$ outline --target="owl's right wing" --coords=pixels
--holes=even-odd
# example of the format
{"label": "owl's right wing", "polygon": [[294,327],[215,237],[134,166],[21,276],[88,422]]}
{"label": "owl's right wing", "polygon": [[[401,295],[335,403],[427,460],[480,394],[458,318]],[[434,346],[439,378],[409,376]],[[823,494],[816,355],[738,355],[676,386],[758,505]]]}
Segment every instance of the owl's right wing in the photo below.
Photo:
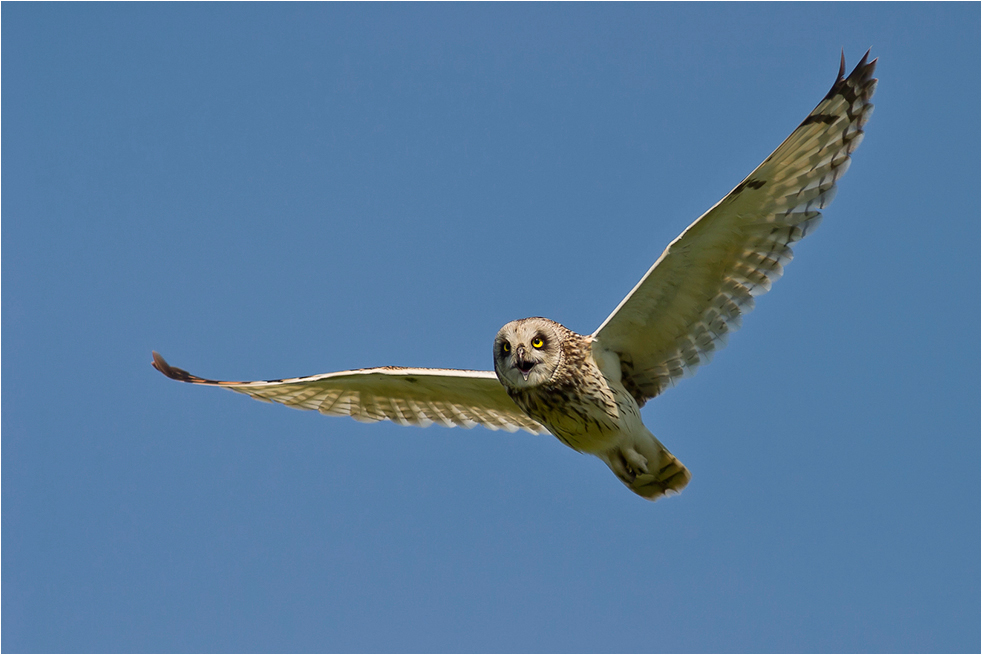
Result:
{"label": "owl's right wing", "polygon": [[399,424],[425,426],[435,423],[448,427],[457,426],[469,428],[479,424],[494,430],[502,429],[512,433],[520,429],[533,433],[548,433],[546,428],[523,413],[507,394],[494,373],[490,371],[389,367],[353,370],[280,380],[239,382],[204,379],[169,365],[158,353],[153,352],[153,366],[167,377],[188,383],[222,387],[268,402],[275,402],[299,409],[316,410],[326,415],[351,417],[362,422],[373,422],[387,419]]}
{"label": "owl's right wing", "polygon": [[768,291],[793,256],[791,245],[813,230],[821,219],[821,212],[834,198],[837,180],[848,170],[851,154],[863,139],[863,128],[872,110],[871,100],[877,81],[872,76],[877,60],[867,62],[868,52],[852,73],[845,77],[843,56],[837,80],[827,95],[783,143],[737,187],[690,226],[668,246],[649,271],[593,335],[599,345],[620,357],[622,382],[640,404],[662,392],[678,378],[706,361],[725,341],[727,334],[740,326],[740,317],[754,307],[754,297]]}

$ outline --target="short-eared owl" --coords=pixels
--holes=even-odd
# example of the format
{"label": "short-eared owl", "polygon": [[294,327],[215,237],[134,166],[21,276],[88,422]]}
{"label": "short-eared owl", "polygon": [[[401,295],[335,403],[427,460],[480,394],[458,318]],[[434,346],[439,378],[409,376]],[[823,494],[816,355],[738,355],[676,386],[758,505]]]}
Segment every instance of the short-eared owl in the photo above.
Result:
{"label": "short-eared owl", "polygon": [[270,381],[231,382],[203,379],[169,365],[155,352],[152,364],[164,375],[183,382],[224,387],[262,400],[368,421],[389,420],[406,425],[483,426],[493,429],[553,434],[572,449],[597,456],[634,492],[651,500],[686,487],[691,473],[645,428],[638,408],[710,358],[753,307],[755,297],[767,291],[793,257],[790,246],[816,227],[863,136],[863,127],[872,112],[875,60],[868,62],[868,52],[852,73],[846,77],[843,56],[836,82],[826,96],[789,137],[744,180],[670,244],[642,279],[595,332],[584,337],[547,318],[527,318],[509,323],[499,330],[493,345],[494,371],[381,367]]}

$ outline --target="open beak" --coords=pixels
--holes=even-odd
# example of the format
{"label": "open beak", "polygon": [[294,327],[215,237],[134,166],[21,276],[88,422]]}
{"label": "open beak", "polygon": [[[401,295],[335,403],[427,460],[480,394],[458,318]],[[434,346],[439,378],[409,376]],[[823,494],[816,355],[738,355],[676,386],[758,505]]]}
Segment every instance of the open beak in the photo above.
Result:
{"label": "open beak", "polygon": [[530,361],[523,358],[524,352],[520,349],[515,359],[515,366],[523,376],[524,380],[528,380],[529,375],[531,371],[535,366],[537,362]]}

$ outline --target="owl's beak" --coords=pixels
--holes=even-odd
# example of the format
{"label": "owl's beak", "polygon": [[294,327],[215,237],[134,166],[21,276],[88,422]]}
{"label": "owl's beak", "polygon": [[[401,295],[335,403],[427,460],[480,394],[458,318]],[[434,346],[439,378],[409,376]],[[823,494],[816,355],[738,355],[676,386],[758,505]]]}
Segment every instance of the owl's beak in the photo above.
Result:
{"label": "owl's beak", "polygon": [[536,362],[524,359],[525,351],[524,347],[519,347],[516,353],[515,360],[515,366],[522,375],[525,381],[527,381],[530,373],[536,364]]}

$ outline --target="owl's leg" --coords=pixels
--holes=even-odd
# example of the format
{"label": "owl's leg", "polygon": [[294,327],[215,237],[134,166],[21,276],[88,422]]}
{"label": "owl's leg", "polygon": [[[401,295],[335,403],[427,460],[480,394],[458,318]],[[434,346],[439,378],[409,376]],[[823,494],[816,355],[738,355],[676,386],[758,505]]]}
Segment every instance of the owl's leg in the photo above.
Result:
{"label": "owl's leg", "polygon": [[639,475],[644,475],[648,473],[647,463],[647,459],[632,447],[623,448],[617,447],[608,452],[606,459],[610,467],[619,478],[628,485],[631,485]]}
{"label": "owl's leg", "polygon": [[643,497],[654,500],[670,491],[678,492],[685,487],[691,477],[688,470],[652,436],[648,435],[647,440],[632,440],[628,443],[617,446],[604,453],[602,458],[621,481],[634,492]]}
{"label": "owl's leg", "polygon": [[620,451],[629,469],[636,475],[646,474],[648,471],[648,460],[640,453],[632,447],[629,447]]}

